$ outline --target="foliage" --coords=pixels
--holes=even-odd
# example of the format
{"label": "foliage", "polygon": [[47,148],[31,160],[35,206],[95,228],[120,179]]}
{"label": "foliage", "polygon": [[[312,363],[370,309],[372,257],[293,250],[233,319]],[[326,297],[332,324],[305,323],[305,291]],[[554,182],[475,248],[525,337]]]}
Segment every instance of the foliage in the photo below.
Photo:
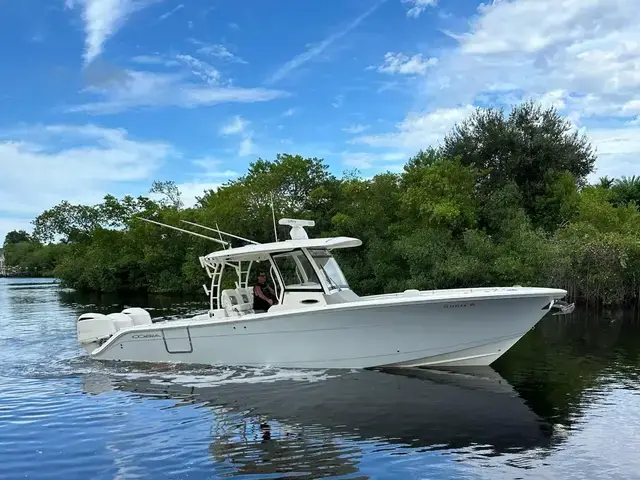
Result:
{"label": "foliage", "polygon": [[15,230],[7,233],[3,245],[6,249],[7,245],[16,244],[23,242],[27,242],[31,241],[31,237],[26,231],[22,230],[16,231]]}
{"label": "foliage", "polygon": [[[336,253],[354,291],[364,295],[414,288],[424,289],[466,287],[482,285],[543,285],[567,288],[572,299],[611,303],[638,300],[640,287],[640,180],[636,177],[616,179],[602,178],[594,186],[586,183],[595,159],[586,137],[578,136],[557,113],[526,102],[507,115],[497,110],[479,110],[446,137],[442,148],[422,150],[409,160],[401,173],[383,173],[366,180],[353,173],[337,179],[322,159],[280,154],[273,160],[257,159],[244,176],[204,193],[195,206],[186,208],[174,182],[154,182],[149,196],[116,198],[108,194],[99,205],[87,206],[62,202],[35,218],[33,235],[12,231],[5,241],[8,262],[34,273],[52,271],[64,284],[81,290],[197,293],[208,279],[197,258],[220,246],[206,239],[191,236],[138,220],[142,217],[190,229],[182,220],[214,227],[264,243],[288,236],[287,230],[273,224],[272,205],[276,216],[313,219],[317,225],[309,232],[315,236],[355,236],[364,242],[360,248]],[[199,234],[216,235],[193,226]]]}
{"label": "foliage", "polygon": [[[596,157],[586,137],[573,129],[570,121],[561,117],[553,108],[544,109],[530,101],[515,107],[506,117],[503,110],[491,109],[478,109],[470,117],[455,128],[444,140],[443,153],[448,158],[460,157],[465,165],[474,166],[488,173],[481,178],[481,183],[486,192],[512,182],[517,185],[522,195],[522,205],[536,226],[543,225],[550,230],[565,219],[566,212],[545,208],[549,195],[553,204],[563,192],[571,196],[565,172],[573,176],[577,185],[584,185],[588,174],[592,171]],[[563,186],[549,186],[554,182],[561,182]]]}

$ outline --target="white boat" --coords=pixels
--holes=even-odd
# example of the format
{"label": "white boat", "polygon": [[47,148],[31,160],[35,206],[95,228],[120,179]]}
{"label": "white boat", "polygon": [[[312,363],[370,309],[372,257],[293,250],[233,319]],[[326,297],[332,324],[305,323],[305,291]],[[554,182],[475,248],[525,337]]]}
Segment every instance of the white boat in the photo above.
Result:
{"label": "white boat", "polygon": [[[290,240],[261,244],[208,227],[202,227],[218,232],[220,239],[207,237],[226,246],[199,259],[211,279],[210,287],[203,286],[210,298],[209,312],[184,319],[153,322],[149,313],[141,308],[128,308],[119,313],[106,315],[91,313],[81,315],[77,322],[77,339],[93,359],[150,362],[305,368],[350,368],[489,365],[506,352],[553,308],[560,308],[560,313],[570,313],[575,306],[559,301],[568,292],[560,289],[530,287],[470,288],[421,291],[411,290],[390,294],[359,296],[351,289],[332,253],[336,249],[354,248],[363,244],[359,239],[347,237],[309,238],[304,228],[314,226],[314,221],[283,219],[278,223],[290,226]],[[267,264],[278,301],[265,312],[254,312],[250,274],[255,263]],[[231,248],[221,234],[245,241],[247,245]],[[234,288],[225,288],[229,272],[236,278]],[[188,233],[192,232],[164,225]]]}

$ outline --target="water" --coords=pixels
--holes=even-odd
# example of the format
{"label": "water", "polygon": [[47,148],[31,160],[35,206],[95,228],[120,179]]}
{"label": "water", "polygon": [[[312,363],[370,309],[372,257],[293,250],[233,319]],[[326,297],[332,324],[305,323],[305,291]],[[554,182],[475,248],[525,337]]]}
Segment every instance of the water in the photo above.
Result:
{"label": "water", "polygon": [[[563,479],[640,478],[640,324],[635,313],[618,310],[597,314],[579,310],[570,317],[547,317],[491,368],[449,373],[416,368],[404,373],[365,371],[322,371],[214,368],[98,364],[87,360],[75,340],[76,316],[88,311],[117,311],[125,305],[118,297],[94,299],[59,289],[48,280],[0,279],[0,479],[100,479],[321,478],[526,478]],[[164,317],[197,311],[205,306],[202,301],[178,303],[166,298],[143,298],[135,303],[152,307],[153,317]]]}

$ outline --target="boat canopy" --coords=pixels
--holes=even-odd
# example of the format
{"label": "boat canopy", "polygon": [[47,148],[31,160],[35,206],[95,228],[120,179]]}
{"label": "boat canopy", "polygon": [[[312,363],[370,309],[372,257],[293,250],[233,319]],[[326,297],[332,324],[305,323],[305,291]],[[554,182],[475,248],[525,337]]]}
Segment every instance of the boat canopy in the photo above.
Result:
{"label": "boat canopy", "polygon": [[290,240],[261,244],[248,245],[240,247],[220,250],[210,253],[204,257],[205,263],[244,262],[248,261],[253,262],[265,261],[269,259],[271,254],[287,252],[299,249],[320,249],[329,250],[357,247],[362,245],[362,241],[358,239],[349,237],[331,237],[327,238],[316,238],[310,239]]}
{"label": "boat canopy", "polygon": [[[261,244],[252,240],[188,221],[183,222],[218,233],[219,239],[140,217],[145,221],[211,240],[222,245],[222,249],[199,257],[200,263],[211,279],[210,286],[202,285],[210,300],[210,311],[220,310],[224,303],[222,298],[239,295],[247,298],[245,304],[250,305],[250,294],[248,290],[251,267],[254,262],[268,262],[278,300],[281,306],[286,292],[322,295],[349,288],[348,283],[336,261],[331,254],[331,250],[357,247],[363,245],[360,239],[344,236],[309,239],[304,227],[314,226],[315,222],[308,220],[282,218],[278,223],[291,227],[289,240],[278,241],[274,215],[275,242]],[[223,273],[228,268],[234,270],[237,277],[235,293],[230,289],[222,290]],[[222,240],[223,235],[250,243],[241,247],[229,248],[229,242]],[[320,300],[306,298],[305,301],[315,303]]]}

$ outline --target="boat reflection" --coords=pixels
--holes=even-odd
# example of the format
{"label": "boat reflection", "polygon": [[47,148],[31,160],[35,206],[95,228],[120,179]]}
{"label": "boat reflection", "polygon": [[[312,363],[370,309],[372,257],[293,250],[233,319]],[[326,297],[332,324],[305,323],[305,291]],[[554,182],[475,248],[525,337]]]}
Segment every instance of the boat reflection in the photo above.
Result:
{"label": "boat reflection", "polygon": [[[244,382],[215,381],[208,383],[200,376],[198,382],[189,381],[188,375],[179,375],[173,378],[148,372],[136,378],[100,376],[85,376],[85,391],[97,392],[112,388],[132,393],[179,400],[184,403],[203,403],[215,409],[217,414],[241,414],[235,421],[242,422],[242,417],[261,418],[261,425],[273,421],[286,425],[316,426],[331,430],[336,435],[349,435],[365,440],[377,440],[417,447],[456,449],[477,445],[489,447],[496,453],[550,446],[553,441],[553,427],[531,409],[505,379],[489,367],[439,370],[418,368],[377,371],[366,370],[349,373],[340,372],[334,375],[330,372],[320,381],[300,381],[284,380],[268,382],[253,381],[249,378]],[[261,433],[267,436],[264,425]]]}

